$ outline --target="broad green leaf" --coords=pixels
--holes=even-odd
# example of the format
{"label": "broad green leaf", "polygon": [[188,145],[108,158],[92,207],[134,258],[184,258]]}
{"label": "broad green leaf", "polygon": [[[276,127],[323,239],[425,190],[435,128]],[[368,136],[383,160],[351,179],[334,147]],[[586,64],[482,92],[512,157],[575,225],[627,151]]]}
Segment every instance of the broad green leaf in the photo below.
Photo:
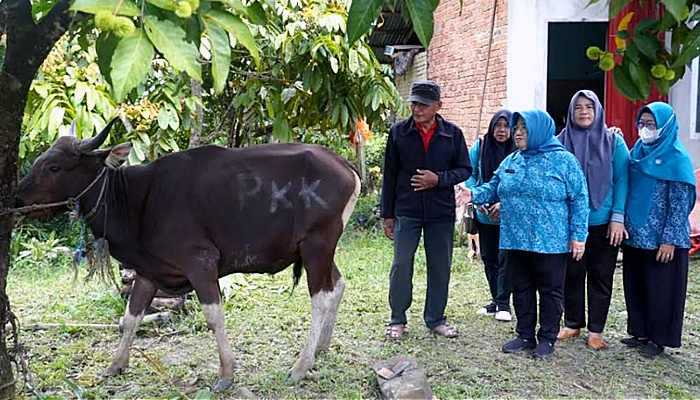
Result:
{"label": "broad green leaf", "polygon": [[631,100],[642,100],[641,96],[637,87],[632,81],[629,75],[628,68],[627,64],[622,64],[622,65],[615,67],[613,71],[613,82],[616,88],[622,95]]}
{"label": "broad green leaf", "polygon": [[157,118],[158,125],[160,129],[165,130],[168,128],[169,123],[168,118],[169,120],[169,114],[165,108],[166,107],[163,107],[159,109],[159,110]]}
{"label": "broad green leaf", "polygon": [[354,74],[359,72],[360,68],[357,51],[353,49],[351,49],[349,53],[348,66],[350,72]]}
{"label": "broad green leaf", "polygon": [[622,9],[634,0],[610,0],[609,11],[609,15],[611,19],[617,16]]}
{"label": "broad green leaf", "polygon": [[329,60],[331,67],[332,71],[337,74],[339,70],[339,64],[337,58],[333,56]]}
{"label": "broad green leaf", "polygon": [[685,43],[681,49],[678,57],[675,62],[670,67],[674,69],[683,65],[690,64],[700,53],[700,23],[695,25],[686,39]]}
{"label": "broad green leaf", "polygon": [[433,35],[434,21],[431,0],[404,0],[410,15],[414,31],[423,45],[427,48],[429,45]]}
{"label": "broad green leaf", "polygon": [[185,42],[185,31],[171,21],[167,20],[163,21],[151,16],[144,17],[144,25],[147,35],[157,50],[161,52],[172,66],[177,70],[184,71],[191,77],[202,82],[201,73],[201,67],[197,61],[199,53],[195,44],[190,42]]}
{"label": "broad green leaf", "polygon": [[[433,11],[438,7],[440,0],[431,0],[431,4],[432,4]],[[462,1],[464,0],[460,0],[460,5],[462,5]]]}
{"label": "broad green leaf", "polygon": [[625,55],[632,61],[636,63],[640,63],[640,56],[639,51],[636,45],[632,42],[633,43],[628,43],[625,49]]}
{"label": "broad green leaf", "polygon": [[120,102],[125,98],[127,94],[141,82],[150,70],[154,52],[153,46],[143,30],[139,29],[129,36],[121,40],[115,49],[111,65],[111,78],[115,101]]}
{"label": "broad green leaf", "polygon": [[686,7],[686,0],[658,0],[664,4],[666,8],[676,19],[680,21],[685,7]]}
{"label": "broad green leaf", "polygon": [[[173,0],[145,0],[149,3],[159,8],[170,11],[175,11],[177,8],[177,1]],[[129,0],[124,0],[127,1]]]}
{"label": "broad green leaf", "polygon": [[273,124],[273,133],[272,131],[273,136],[282,142],[291,142],[293,138],[292,133],[285,118],[280,114],[275,120]]}
{"label": "broad green leaf", "polygon": [[629,74],[632,81],[637,87],[642,98],[645,99],[649,96],[651,88],[651,78],[650,73],[647,69],[642,66],[638,65],[634,63],[629,63]]}
{"label": "broad green leaf", "polygon": [[88,88],[88,86],[86,82],[85,82],[80,81],[76,83],[76,87],[74,95],[75,97],[75,103],[79,105],[82,101],[85,95]]}
{"label": "broad green leaf", "polygon": [[56,107],[51,110],[48,126],[47,129],[50,136],[55,137],[55,134],[58,130],[58,126],[62,125],[65,112],[65,109],[61,107]]}
{"label": "broad green leaf", "polygon": [[120,41],[117,36],[108,32],[101,32],[97,39],[95,46],[97,55],[97,62],[102,75],[110,85],[112,84],[110,75],[111,73],[111,64],[113,55],[117,45]]}
{"label": "broad green leaf", "polygon": [[256,1],[249,3],[244,12],[246,17],[254,24],[263,26],[267,25],[268,21],[265,11],[260,3]]}
{"label": "broad green leaf", "polygon": [[634,37],[633,40],[637,47],[640,52],[651,60],[655,60],[660,49],[660,44],[658,40],[655,36],[641,34]]}
{"label": "broad green leaf", "polygon": [[654,27],[656,29],[659,23],[659,19],[655,18],[651,18],[640,21],[634,27],[634,35],[636,36],[648,31],[654,31]]}
{"label": "broad green leaf", "polygon": [[238,17],[222,10],[211,9],[201,16],[205,22],[214,22],[220,26],[237,39],[250,53],[259,66],[260,61],[259,50],[254,38],[248,26]]}
{"label": "broad green leaf", "polygon": [[95,107],[96,102],[98,97],[98,95],[92,87],[88,87],[87,89],[86,96],[86,103],[88,110],[92,111]]}
{"label": "broad green leaf", "polygon": [[361,37],[361,36],[369,31],[379,14],[385,1],[383,0],[353,0],[348,15],[347,33],[349,44],[351,45]]}
{"label": "broad green leaf", "polygon": [[211,42],[212,64],[212,73],[214,81],[214,89],[216,93],[221,93],[225,86],[229,72],[231,60],[231,50],[228,33],[222,27],[210,20],[202,20]]}
{"label": "broad green leaf", "polygon": [[75,0],[71,6],[70,10],[83,12],[92,14],[96,14],[100,11],[108,11],[126,16],[137,16],[141,14],[140,8],[135,2],[128,0]]}

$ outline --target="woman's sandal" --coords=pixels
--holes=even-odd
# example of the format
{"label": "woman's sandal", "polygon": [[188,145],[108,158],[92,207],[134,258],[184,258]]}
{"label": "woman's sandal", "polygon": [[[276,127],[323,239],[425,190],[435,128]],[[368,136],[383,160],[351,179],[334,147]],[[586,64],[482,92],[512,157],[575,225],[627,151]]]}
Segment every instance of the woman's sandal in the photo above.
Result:
{"label": "woman's sandal", "polygon": [[396,341],[402,340],[404,335],[405,329],[405,324],[395,324],[387,326],[387,328],[385,334],[387,338],[391,340]]}
{"label": "woman's sandal", "polygon": [[437,336],[442,336],[448,338],[455,338],[459,336],[459,332],[453,327],[449,325],[445,324],[442,324],[432,329],[432,333]]}

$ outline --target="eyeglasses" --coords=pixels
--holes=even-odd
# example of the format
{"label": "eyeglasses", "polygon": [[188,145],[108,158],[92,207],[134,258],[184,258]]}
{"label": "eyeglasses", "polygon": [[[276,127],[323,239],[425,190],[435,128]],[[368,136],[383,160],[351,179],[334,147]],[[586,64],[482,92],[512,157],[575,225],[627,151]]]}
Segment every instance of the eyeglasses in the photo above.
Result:
{"label": "eyeglasses", "polygon": [[637,125],[638,129],[642,129],[643,127],[647,127],[648,129],[653,130],[657,127],[655,122],[653,121],[644,121],[640,120],[636,122],[636,127]]}

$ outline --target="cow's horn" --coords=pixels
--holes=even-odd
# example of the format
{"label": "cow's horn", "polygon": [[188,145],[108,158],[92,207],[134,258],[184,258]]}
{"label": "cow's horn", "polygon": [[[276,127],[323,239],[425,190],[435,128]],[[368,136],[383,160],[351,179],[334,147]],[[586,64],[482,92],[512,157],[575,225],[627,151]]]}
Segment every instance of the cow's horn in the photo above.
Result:
{"label": "cow's horn", "polygon": [[120,118],[116,117],[110,121],[98,135],[90,139],[83,140],[77,143],[76,147],[79,152],[84,153],[89,152],[98,148],[103,144],[107,137],[111,129],[113,124]]}

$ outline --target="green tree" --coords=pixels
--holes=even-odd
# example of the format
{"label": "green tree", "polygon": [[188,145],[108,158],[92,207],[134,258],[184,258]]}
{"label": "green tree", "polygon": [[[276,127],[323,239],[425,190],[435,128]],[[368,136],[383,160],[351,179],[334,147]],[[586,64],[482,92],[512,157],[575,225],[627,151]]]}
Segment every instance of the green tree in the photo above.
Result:
{"label": "green tree", "polygon": [[[155,57],[166,60],[170,68],[195,81],[203,81],[200,59],[206,56],[203,51],[209,42],[212,84],[214,92],[223,92],[228,79],[231,54],[243,49],[248,55],[241,62],[247,72],[263,64],[253,31],[266,32],[267,14],[276,7],[274,1],[238,0],[76,0],[71,4],[70,0],[0,0],[0,31],[7,38],[0,76],[0,399],[15,397],[14,379],[6,345],[7,337],[5,326],[10,317],[10,303],[5,291],[9,262],[9,249],[13,220],[11,215],[3,212],[13,206],[23,117],[34,77],[56,42],[68,31],[70,37],[84,42],[96,27],[100,32],[95,47],[99,67],[110,88],[111,97],[118,102],[138,94],[139,86],[150,78],[159,79],[152,63]],[[264,110],[272,121],[272,131],[281,137],[290,124],[313,125],[314,115],[297,115],[291,118],[279,117],[295,103],[316,95],[320,105],[324,100],[323,95],[305,92],[317,82],[311,73],[308,79],[284,78],[285,82],[293,83],[264,101]],[[377,89],[369,96],[353,94],[342,106],[333,99],[335,87],[325,95],[327,103],[339,104],[330,108],[332,123],[320,129],[331,128],[349,129],[355,116],[370,116],[367,106],[377,113],[380,105],[390,103],[391,87],[381,82],[377,73]],[[355,68],[355,57],[346,43],[332,42],[343,35],[333,28],[335,38],[312,48],[312,59],[318,53],[334,56],[326,63],[316,60],[319,73]],[[51,120],[35,121],[40,128],[45,121],[47,132],[52,130],[73,113],[79,114],[84,100],[93,122],[102,111],[93,114],[82,86],[83,77],[76,75],[74,90],[69,98],[60,98],[58,106],[64,109],[62,118],[57,110]],[[374,17],[363,11],[361,19],[357,17],[358,4],[352,4],[348,29],[351,44],[369,30],[380,10],[373,6]],[[426,45],[432,35],[432,24],[421,20],[417,31]],[[425,0],[410,0],[411,14],[423,17]],[[347,46],[347,60],[337,51],[337,46]],[[162,116],[158,122],[171,124],[172,120]],[[359,57],[363,52],[359,46],[356,50]],[[433,2],[429,13],[432,21]],[[303,29],[295,32],[303,37]],[[281,72],[283,62],[276,66]]]}
{"label": "green tree", "polygon": [[[596,47],[589,47],[586,54],[592,60],[596,60],[602,70],[612,70],[614,85],[621,94],[631,100],[647,100],[654,86],[664,95],[685,74],[686,68],[700,53],[700,17],[700,0],[609,0],[611,19],[619,15],[627,5],[635,3],[640,7],[652,3],[662,6],[665,11],[662,18],[650,18],[639,21],[632,27],[630,23],[635,11],[627,12],[621,19],[616,29],[615,48],[605,52]],[[601,0],[591,0],[590,4],[596,3]],[[668,41],[661,40],[668,37]]]}

